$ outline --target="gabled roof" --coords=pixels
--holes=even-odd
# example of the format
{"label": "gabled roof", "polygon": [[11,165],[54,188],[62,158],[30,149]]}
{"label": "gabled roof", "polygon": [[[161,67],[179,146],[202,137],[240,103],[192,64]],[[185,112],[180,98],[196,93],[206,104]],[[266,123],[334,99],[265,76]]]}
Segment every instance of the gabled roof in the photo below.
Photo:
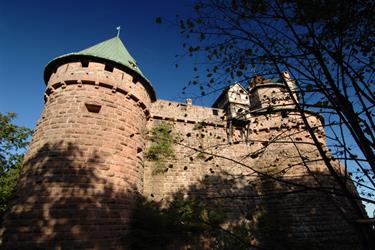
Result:
{"label": "gabled roof", "polygon": [[238,85],[243,91],[244,89],[244,92],[248,93],[248,90],[241,85],[241,84],[237,82],[224,88],[222,92],[219,96],[215,101],[212,106],[213,108],[217,108],[219,103],[223,99],[230,89],[231,89],[235,86]]}
{"label": "gabled roof", "polygon": [[54,59],[47,64],[45,68],[44,77],[46,84],[53,70],[53,69],[62,64],[65,63],[85,58],[92,60],[103,61],[109,61],[113,63],[120,68],[124,68],[128,71],[135,73],[142,79],[144,80],[146,89],[148,90],[151,96],[151,99],[155,100],[156,99],[154,91],[152,86],[150,82],[143,74],[137,65],[136,61],[130,54],[122,42],[119,37],[114,37],[83,50],[76,52],[60,56]]}
{"label": "gabled roof", "polygon": [[248,93],[248,90],[239,83],[237,82],[231,85],[230,86],[228,90],[228,91],[233,88],[233,87],[238,86],[245,92]]}

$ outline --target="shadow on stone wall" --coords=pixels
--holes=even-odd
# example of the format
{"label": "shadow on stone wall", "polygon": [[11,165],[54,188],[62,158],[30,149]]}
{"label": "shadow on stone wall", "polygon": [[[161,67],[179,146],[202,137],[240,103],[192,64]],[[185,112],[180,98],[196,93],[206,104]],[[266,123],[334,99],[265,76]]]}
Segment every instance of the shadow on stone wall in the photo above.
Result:
{"label": "shadow on stone wall", "polygon": [[[131,233],[125,235],[124,240],[131,249],[260,249],[361,249],[356,233],[342,217],[337,208],[328,197],[320,192],[283,184],[267,179],[258,179],[251,181],[246,185],[239,185],[247,177],[241,176],[230,176],[227,172],[215,175],[206,176],[199,182],[172,195],[168,201],[157,202],[138,196],[137,209],[131,220]],[[306,178],[296,179],[292,180],[301,183],[306,182]],[[341,203],[344,208],[349,209],[346,205]]]}
{"label": "shadow on stone wall", "polygon": [[81,149],[73,144],[55,143],[57,144],[46,144],[25,161],[18,183],[17,189],[11,203],[11,209],[4,219],[3,249],[66,249],[87,248],[106,249],[121,248],[120,238],[128,229],[128,218],[132,203],[132,190],[122,190],[113,183],[113,174],[98,153]]}
{"label": "shadow on stone wall", "polygon": [[[79,248],[116,249],[126,248],[133,249],[277,249],[359,249],[359,243],[355,232],[342,217],[330,199],[318,192],[259,178],[249,181],[246,176],[233,176],[225,172],[204,176],[201,181],[171,195],[171,199],[160,202],[156,202],[137,194],[136,190],[129,184],[127,189],[116,182],[115,175],[99,152],[86,150],[72,144],[45,144],[30,158],[26,160],[20,176],[16,194],[11,203],[11,209],[4,219],[3,249],[75,249]],[[307,182],[304,178],[298,179],[294,178],[295,182]]]}

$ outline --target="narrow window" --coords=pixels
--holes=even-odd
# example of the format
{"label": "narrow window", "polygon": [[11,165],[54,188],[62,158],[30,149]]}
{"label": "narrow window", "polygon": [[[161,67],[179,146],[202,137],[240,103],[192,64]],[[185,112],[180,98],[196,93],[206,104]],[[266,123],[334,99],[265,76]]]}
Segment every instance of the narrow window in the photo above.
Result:
{"label": "narrow window", "polygon": [[218,110],[212,110],[213,114],[213,115],[217,116],[218,114]]}

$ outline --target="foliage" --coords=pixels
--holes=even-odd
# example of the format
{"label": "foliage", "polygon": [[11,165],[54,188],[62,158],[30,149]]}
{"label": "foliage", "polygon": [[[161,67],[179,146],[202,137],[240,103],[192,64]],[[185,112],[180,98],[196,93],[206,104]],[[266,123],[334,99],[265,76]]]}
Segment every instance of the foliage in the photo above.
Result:
{"label": "foliage", "polygon": [[[128,234],[122,238],[129,249],[184,249],[188,244],[194,249],[215,249],[236,250],[255,249],[292,249],[281,246],[290,226],[290,218],[277,212],[279,203],[270,202],[268,208],[267,203],[255,205],[255,200],[247,200],[246,204],[240,205],[241,209],[231,206],[234,200],[239,201],[237,195],[249,187],[239,186],[237,180],[228,180],[220,176],[207,176],[197,184],[193,184],[187,189],[181,189],[171,195],[168,199],[157,202],[139,195],[130,222],[130,229]],[[270,181],[266,184],[261,181],[259,187],[273,190],[278,188]],[[210,197],[210,195],[216,196],[224,191],[231,190],[232,194],[223,198]],[[272,244],[272,248],[260,248],[253,245],[262,245]],[[285,217],[282,223],[279,221],[281,217]],[[236,219],[232,216],[236,210]],[[255,238],[258,242],[254,242]]]}
{"label": "foliage", "polygon": [[166,160],[176,157],[173,148],[173,142],[172,127],[169,123],[162,122],[153,127],[150,132],[151,136],[151,140],[152,142],[150,146],[146,151],[145,156],[147,160],[154,162],[155,166],[154,172],[155,174],[162,173],[167,169],[166,164]]}
{"label": "foliage", "polygon": [[22,162],[23,155],[22,152],[26,147],[28,143],[28,139],[31,134],[31,130],[30,129],[12,124],[12,120],[16,117],[15,113],[8,113],[4,115],[0,113],[0,165],[1,169],[0,182],[0,214],[3,214],[7,208],[7,203],[13,192]]}
{"label": "foliage", "polygon": [[0,163],[1,171],[3,174],[19,162],[22,154],[17,153],[21,150],[25,149],[28,143],[28,138],[31,134],[31,130],[27,128],[15,125],[10,122],[16,117],[16,113],[8,113],[4,115],[0,113]]}
{"label": "foliage", "polygon": [[202,121],[201,121],[197,123],[196,123],[193,128],[195,130],[199,130],[205,128],[207,126],[206,122]]}
{"label": "foliage", "polygon": [[[266,248],[256,247],[255,249],[291,249],[286,242],[289,225],[288,219],[279,220],[283,217],[277,212],[277,208],[273,208],[272,212],[268,212],[269,208],[265,206],[257,212],[253,211],[242,211],[249,214],[249,218],[245,218],[240,213],[235,223],[228,216],[228,210],[225,210],[228,200],[214,199],[205,199],[200,196],[196,196],[190,193],[204,190],[206,186],[201,190],[195,186],[188,190],[180,190],[173,194],[168,201],[163,203],[150,200],[140,195],[137,198],[136,205],[130,221],[130,229],[128,234],[124,235],[123,241],[129,249],[185,249],[181,246],[191,245],[195,249],[209,249],[208,245],[200,246],[202,239],[214,249],[237,250],[251,249],[253,239],[257,241],[256,245],[267,246]],[[214,188],[218,191],[222,189],[221,185]]]}
{"label": "foliage", "polygon": [[197,158],[202,160],[206,159],[206,154],[202,152],[200,152],[197,154]]}
{"label": "foliage", "polygon": [[19,157],[17,163],[6,172],[1,175],[0,178],[0,215],[2,215],[6,212],[7,208],[7,204],[13,193],[13,191],[16,185],[17,178],[19,174],[20,169],[22,165],[22,157]]}
{"label": "foliage", "polygon": [[[375,203],[373,193],[375,186],[375,124],[374,120],[375,96],[373,81],[374,61],[375,55],[373,14],[375,7],[374,1],[336,0],[332,1],[280,0],[262,0],[258,1],[238,0],[196,0],[194,7],[194,13],[187,17],[177,17],[176,21],[184,38],[183,47],[187,50],[183,55],[196,56],[196,64],[193,69],[197,75],[184,89],[184,93],[196,87],[205,95],[234,82],[248,83],[255,73],[261,73],[264,77],[281,79],[290,93],[297,92],[300,100],[292,99],[303,118],[305,109],[311,109],[323,114],[326,122],[327,143],[336,159],[342,160],[345,167],[345,177],[349,178],[352,173],[354,182],[359,188],[362,200]],[[306,119],[305,124],[315,143],[320,156],[330,173],[344,191],[359,214],[361,210],[357,205],[331,162],[332,155],[320,145]],[[283,72],[287,70],[295,81],[294,86],[288,85]]]}
{"label": "foliage", "polygon": [[187,197],[183,191],[179,191],[174,194],[172,200],[165,206],[153,201],[150,201],[141,196],[138,197],[137,204],[132,217],[130,233],[124,236],[124,241],[130,249],[163,249],[167,246],[189,242],[196,244],[195,240],[203,234],[213,233],[219,224],[223,222],[225,218],[224,213],[219,204],[216,204],[215,210],[209,210],[207,205],[202,200],[191,197]]}
{"label": "foliage", "polygon": [[[375,189],[375,131],[374,110],[375,106],[374,71],[375,51],[374,40],[375,28],[373,16],[375,9],[375,2],[367,0],[362,1],[348,0],[317,1],[303,0],[261,0],[257,1],[241,0],[196,0],[194,6],[194,10],[190,16],[186,17],[177,16],[176,21],[184,38],[183,45],[185,52],[182,56],[196,56],[194,70],[196,75],[183,90],[183,93],[194,92],[196,87],[203,96],[215,92],[234,82],[248,83],[254,75],[259,73],[268,78],[278,78],[284,84],[300,114],[326,168],[350,202],[352,207],[359,217],[363,216],[362,210],[358,204],[356,194],[347,188],[347,179],[352,175],[361,195],[360,200],[375,204],[373,193]],[[319,143],[313,129],[309,126],[304,110],[311,109],[317,111],[324,116],[327,135],[327,143],[332,153]],[[344,180],[332,162],[334,158],[341,160],[344,166]],[[289,71],[294,86],[288,84],[283,72]],[[292,95],[293,91],[298,94],[299,101]]]}

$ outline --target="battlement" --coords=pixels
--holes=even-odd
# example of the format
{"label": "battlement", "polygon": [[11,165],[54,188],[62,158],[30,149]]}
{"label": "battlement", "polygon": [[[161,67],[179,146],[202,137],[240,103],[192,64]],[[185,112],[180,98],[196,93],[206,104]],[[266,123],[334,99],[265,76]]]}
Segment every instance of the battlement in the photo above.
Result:
{"label": "battlement", "polygon": [[105,88],[109,89],[114,93],[119,93],[124,95],[124,97],[132,99],[143,111],[148,118],[150,113],[151,98],[149,94],[145,89],[144,85],[138,80],[140,79],[130,75],[126,72],[110,65],[111,64],[105,64],[98,62],[71,62],[57,67],[56,72],[52,73],[47,83],[47,86],[45,92],[45,101],[47,102],[50,95],[55,92],[66,88],[67,85],[76,84],[79,86],[88,85],[92,85],[96,88]]}
{"label": "battlement", "polygon": [[249,90],[250,102],[250,110],[262,110],[272,107],[278,108],[293,109],[295,106],[292,99],[291,99],[290,95],[287,91],[285,85],[280,83],[263,83],[265,84],[260,84],[253,87]]}
{"label": "battlement", "polygon": [[[151,116],[150,123],[154,120],[160,120],[168,122],[183,124],[195,124],[202,123],[206,126],[222,127],[227,135],[220,137],[228,138],[229,142],[235,143],[256,137],[269,137],[269,135],[280,133],[285,130],[293,130],[302,132],[296,132],[295,139],[300,143],[306,142],[312,144],[311,136],[306,132],[306,128],[299,111],[289,106],[284,106],[281,108],[272,108],[259,109],[256,111],[250,111],[247,116],[247,123],[242,124],[232,123],[225,110],[223,109],[198,106],[185,103],[181,103],[165,100],[158,100],[152,104],[151,111]],[[318,139],[323,146],[327,143],[325,141],[324,124],[323,118],[315,112],[306,110],[304,112],[310,126],[316,134]],[[194,127],[187,127],[183,131],[191,129]]]}
{"label": "battlement", "polygon": [[226,118],[224,110],[222,109],[198,106],[186,103],[181,103],[165,100],[160,100],[160,99],[153,103],[152,102],[151,115],[152,119],[156,119],[170,121],[195,124],[196,123],[204,122],[208,125],[225,127],[226,123]]}

